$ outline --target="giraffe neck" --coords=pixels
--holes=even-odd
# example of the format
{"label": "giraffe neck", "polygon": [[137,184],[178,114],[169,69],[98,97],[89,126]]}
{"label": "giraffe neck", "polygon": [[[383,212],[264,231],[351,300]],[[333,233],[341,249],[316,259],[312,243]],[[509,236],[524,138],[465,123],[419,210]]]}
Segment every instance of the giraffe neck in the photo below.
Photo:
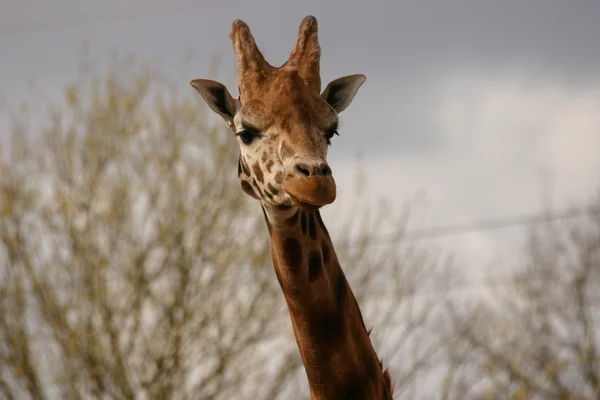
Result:
{"label": "giraffe neck", "polygon": [[294,207],[286,210],[276,209],[263,203],[263,209],[269,230],[272,256],[276,274],[286,300],[296,340],[306,371],[311,392],[311,399],[340,399],[351,398],[388,399],[389,375],[385,377],[366,328],[357,302],[338,261],[331,239],[318,211],[306,212]]}

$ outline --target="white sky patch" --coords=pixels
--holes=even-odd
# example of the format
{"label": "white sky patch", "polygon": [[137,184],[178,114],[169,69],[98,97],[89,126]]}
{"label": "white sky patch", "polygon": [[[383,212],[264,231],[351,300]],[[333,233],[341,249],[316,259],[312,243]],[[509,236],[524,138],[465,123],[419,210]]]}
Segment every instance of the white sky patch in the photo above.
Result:
{"label": "white sky patch", "polygon": [[[466,223],[477,220],[539,212],[550,199],[552,208],[559,209],[587,204],[598,192],[600,184],[600,82],[583,87],[521,76],[470,74],[451,77],[447,75],[434,84],[439,94],[437,103],[430,104],[429,119],[444,143],[427,153],[401,158],[365,156],[360,167],[369,184],[362,191],[372,205],[380,197],[392,200],[398,209],[422,190],[429,200],[426,223],[422,227]],[[521,228],[472,233],[434,240],[444,248],[453,252],[457,266],[466,269],[476,278],[487,272],[492,276],[502,275],[507,267],[513,268],[522,256],[525,231]],[[356,162],[331,160],[339,187],[339,202],[351,207],[352,186],[357,172]],[[544,198],[549,193],[552,199]]]}

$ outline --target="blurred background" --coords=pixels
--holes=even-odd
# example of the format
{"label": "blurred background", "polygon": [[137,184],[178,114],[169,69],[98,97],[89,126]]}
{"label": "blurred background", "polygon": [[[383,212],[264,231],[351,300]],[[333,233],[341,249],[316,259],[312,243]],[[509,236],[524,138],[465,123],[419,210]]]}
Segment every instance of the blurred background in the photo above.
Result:
{"label": "blurred background", "polygon": [[243,194],[236,179],[238,146],[219,118],[207,108],[188,82],[196,77],[212,78],[225,83],[236,97],[235,61],[228,35],[237,17],[248,23],[265,57],[273,66],[283,64],[292,49],[302,17],[314,14],[318,20],[323,84],[343,75],[362,73],[368,77],[350,107],[341,114],[341,128],[327,156],[338,185],[338,200],[321,211],[372,335],[374,345],[395,380],[395,399],[600,399],[600,69],[600,3],[596,1],[408,2],[374,1],[150,1],[0,0],[0,399],[307,399],[309,392],[284,301],[273,272],[264,220],[258,204]]}

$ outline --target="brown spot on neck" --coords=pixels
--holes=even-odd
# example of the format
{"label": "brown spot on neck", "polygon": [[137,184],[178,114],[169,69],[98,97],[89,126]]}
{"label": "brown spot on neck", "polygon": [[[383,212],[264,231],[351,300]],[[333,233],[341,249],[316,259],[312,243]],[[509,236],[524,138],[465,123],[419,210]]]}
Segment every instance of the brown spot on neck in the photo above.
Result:
{"label": "brown spot on neck", "polygon": [[322,250],[323,262],[326,264],[330,262],[331,252],[330,248],[328,243],[324,241],[322,244]]}
{"label": "brown spot on neck", "polygon": [[317,239],[317,235],[315,217],[315,213],[311,213],[309,214],[308,223],[308,229],[309,235],[312,240],[316,240]]}
{"label": "brown spot on neck", "polygon": [[307,213],[303,212],[301,212],[301,230],[303,234],[306,234],[307,230]]}
{"label": "brown spot on neck", "polygon": [[300,242],[294,238],[289,237],[284,239],[282,244],[283,248],[283,256],[282,260],[283,264],[288,270],[294,274],[297,274],[301,271],[303,263],[303,251]]}
{"label": "brown spot on neck", "polygon": [[308,281],[312,283],[317,279],[322,271],[323,265],[323,259],[321,255],[318,251],[314,250],[309,254],[308,271]]}

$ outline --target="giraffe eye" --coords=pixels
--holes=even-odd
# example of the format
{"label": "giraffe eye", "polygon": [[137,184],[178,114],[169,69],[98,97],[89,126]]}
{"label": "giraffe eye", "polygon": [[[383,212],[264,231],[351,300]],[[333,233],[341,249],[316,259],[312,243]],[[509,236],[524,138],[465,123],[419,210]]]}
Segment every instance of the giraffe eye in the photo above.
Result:
{"label": "giraffe eye", "polygon": [[339,136],[339,134],[336,126],[336,128],[328,130],[325,135],[326,140],[328,145],[331,145],[331,140],[335,134]]}
{"label": "giraffe eye", "polygon": [[260,132],[253,130],[247,129],[245,129],[241,131],[236,133],[236,137],[237,135],[245,145],[250,145],[256,138],[261,137]]}

